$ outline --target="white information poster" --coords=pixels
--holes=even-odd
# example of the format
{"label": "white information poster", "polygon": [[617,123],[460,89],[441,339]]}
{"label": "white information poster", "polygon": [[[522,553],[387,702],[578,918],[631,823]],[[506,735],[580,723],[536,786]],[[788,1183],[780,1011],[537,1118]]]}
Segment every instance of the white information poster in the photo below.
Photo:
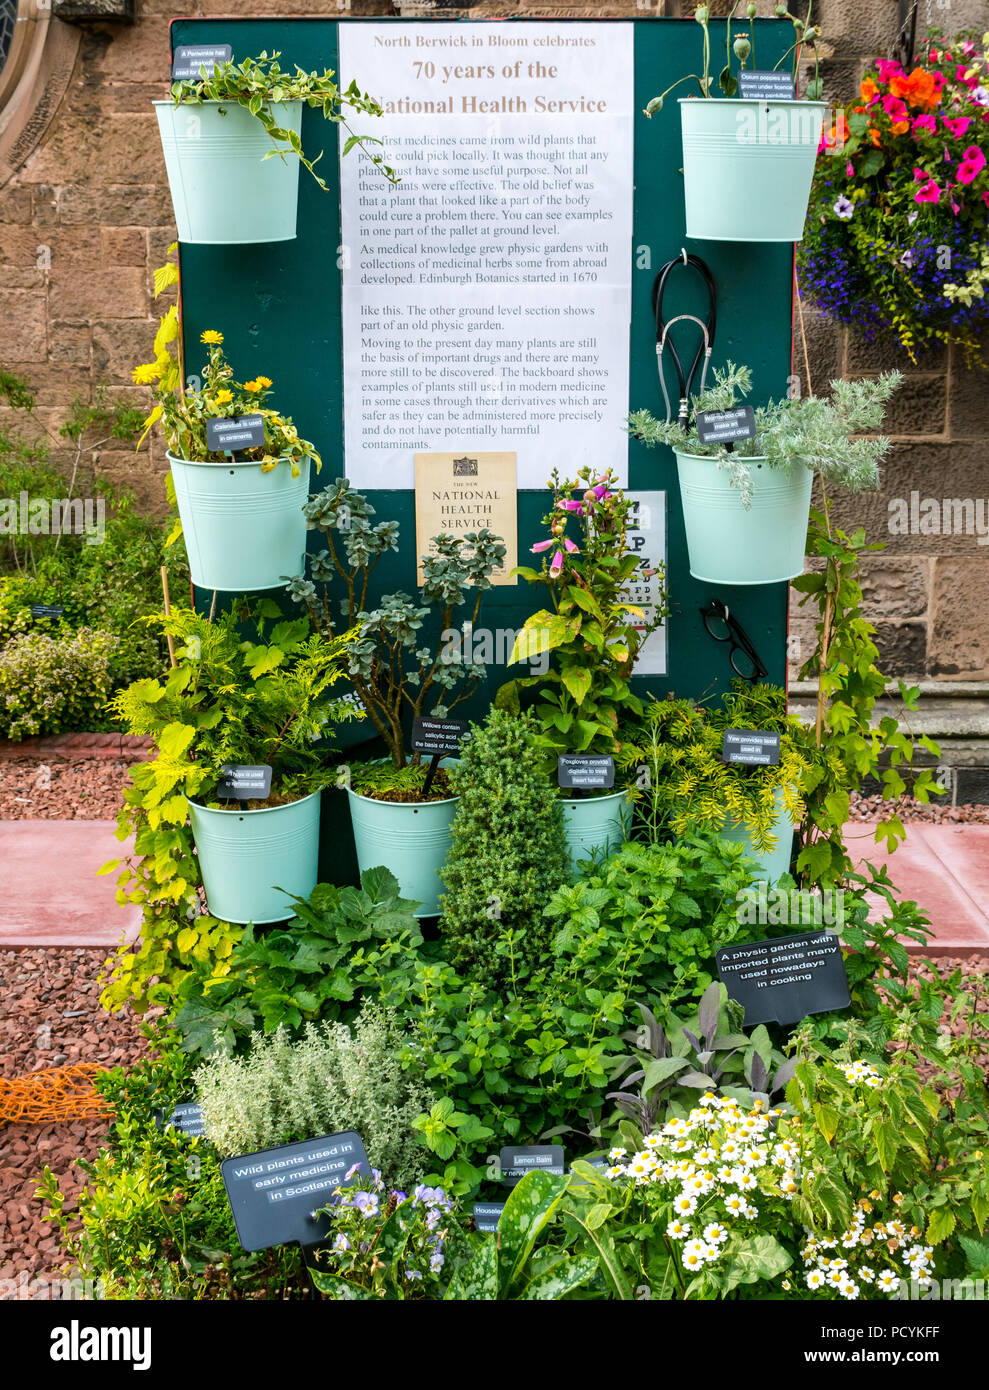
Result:
{"label": "white information poster", "polygon": [[[635,508],[629,519],[628,548],[639,558],[639,564],[630,581],[627,596],[629,602],[641,608],[647,620],[652,621],[657,603],[661,601],[661,588],[666,581],[666,491],[648,490],[627,493]],[[667,626],[663,623],[646,637],[635,665],[635,675],[667,675]]]}
{"label": "white information poster", "polygon": [[340,80],[345,88],[353,79],[383,104],[385,118],[355,121],[354,130],[382,139],[384,158],[402,179],[393,187],[356,148],[341,160],[345,453],[346,475],[359,487],[412,488],[415,453],[482,450],[516,452],[519,488],[543,488],[554,465],[569,477],[583,464],[613,469],[626,481],[629,335],[631,281],[633,26],[621,23],[382,22],[340,25]]}

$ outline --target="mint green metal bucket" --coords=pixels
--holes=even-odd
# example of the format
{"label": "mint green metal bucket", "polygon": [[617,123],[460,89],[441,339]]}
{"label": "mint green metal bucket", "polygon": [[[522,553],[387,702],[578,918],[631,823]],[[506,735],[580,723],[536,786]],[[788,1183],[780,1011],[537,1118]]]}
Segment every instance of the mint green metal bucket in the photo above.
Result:
{"label": "mint green metal bucket", "polygon": [[458,802],[456,797],[421,804],[386,802],[363,796],[348,788],[356,851],[360,872],[383,865],[398,879],[401,895],[419,902],[416,917],[437,917],[443,885],[439,876],[450,850],[452,826]]}
{"label": "mint green metal bucket", "polygon": [[764,880],[770,885],[775,884],[782,874],[789,872],[793,841],[794,827],[793,822],[783,806],[782,789],[778,788],[776,794],[778,813],[771,831],[777,842],[776,848],[763,854],[755,850],[751,845],[744,826],[732,825],[719,832],[721,838],[746,845],[747,852],[759,862],[761,870],[756,880]]}
{"label": "mint green metal bucket", "polygon": [[687,542],[690,573],[696,579],[717,584],[754,585],[786,581],[802,573],[813,480],[812,470],[798,464],[789,471],[773,468],[758,458],[747,460],[751,464],[752,502],[748,511],[742,505],[738,488],[731,486],[727,470],[719,469],[714,458],[676,453],[681,500]]}
{"label": "mint green metal bucket", "polygon": [[204,588],[239,593],[283,587],[285,578],[303,573],[306,546],[306,527],[302,509],[309,495],[308,469],[303,468],[295,479],[285,460],[266,473],[257,462],[192,462],[168,455],[193,583]]}
{"label": "mint green metal bucket", "polygon": [[319,792],[286,805],[256,810],[228,810],[210,809],[189,801],[189,813],[209,910],[213,916],[235,923],[283,921],[293,915],[294,908],[285,894],[308,898],[317,882],[320,808]]}
{"label": "mint green metal bucket", "polygon": [[631,809],[627,793],[623,791],[604,796],[585,797],[561,801],[568,849],[571,861],[575,864],[597,853],[599,857],[606,857],[616,852],[628,837]]}
{"label": "mint green metal bucket", "polygon": [[[170,101],[155,101],[155,107],[177,228],[179,241],[202,244],[244,244],[290,240],[296,235],[300,159],[285,145],[286,157],[263,158],[274,145],[261,123],[236,101],[176,105]],[[302,102],[271,103],[277,125],[298,134],[301,130]]]}
{"label": "mint green metal bucket", "polygon": [[684,169],[686,233],[689,238],[754,242],[790,242],[801,241],[826,106],[824,102],[689,98],[680,100]]}

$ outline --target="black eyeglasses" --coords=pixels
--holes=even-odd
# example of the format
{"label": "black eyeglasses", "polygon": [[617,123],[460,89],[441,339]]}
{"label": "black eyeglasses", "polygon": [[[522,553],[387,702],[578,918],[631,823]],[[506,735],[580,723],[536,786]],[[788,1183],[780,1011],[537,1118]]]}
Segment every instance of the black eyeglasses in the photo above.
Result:
{"label": "black eyeglasses", "polygon": [[736,674],[754,684],[769,674],[746,633],[721,600],[714,598],[707,607],[700,610],[706,631],[716,642],[730,642],[729,662]]}

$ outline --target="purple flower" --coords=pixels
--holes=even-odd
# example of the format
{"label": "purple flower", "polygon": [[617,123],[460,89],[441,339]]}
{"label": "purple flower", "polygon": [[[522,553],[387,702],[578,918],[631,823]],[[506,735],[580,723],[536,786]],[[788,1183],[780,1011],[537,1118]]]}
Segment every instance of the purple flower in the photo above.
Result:
{"label": "purple flower", "polygon": [[833,210],[838,217],[843,220],[849,220],[853,215],[855,210],[854,203],[842,194],[833,205]]}

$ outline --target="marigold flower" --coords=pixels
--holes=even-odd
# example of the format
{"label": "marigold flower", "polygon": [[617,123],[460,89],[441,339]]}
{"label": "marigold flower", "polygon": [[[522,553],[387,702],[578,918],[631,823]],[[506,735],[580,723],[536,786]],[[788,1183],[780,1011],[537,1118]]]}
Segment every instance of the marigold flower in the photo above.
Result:
{"label": "marigold flower", "polygon": [[244,384],[246,390],[253,393],[257,393],[271,387],[273,383],[270,379],[264,376],[259,376]]}
{"label": "marigold flower", "polygon": [[214,403],[218,405],[223,405],[233,401],[233,394],[230,390],[223,388],[216,393],[214,397]]}
{"label": "marigold flower", "polygon": [[200,341],[205,344],[210,345],[218,345],[222,344],[224,340],[222,334],[214,330],[206,330],[201,334]]}
{"label": "marigold flower", "polygon": [[161,374],[159,367],[156,363],[146,363],[135,367],[132,374],[133,381],[139,385],[148,385],[158,380]]}

